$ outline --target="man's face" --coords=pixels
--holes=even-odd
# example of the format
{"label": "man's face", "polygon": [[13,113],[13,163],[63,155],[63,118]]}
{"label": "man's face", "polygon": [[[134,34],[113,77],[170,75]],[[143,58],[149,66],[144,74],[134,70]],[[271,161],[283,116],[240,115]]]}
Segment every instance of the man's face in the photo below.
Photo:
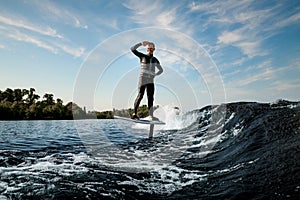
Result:
{"label": "man's face", "polygon": [[153,54],[154,50],[155,52],[155,48],[152,44],[148,45],[147,50],[147,51],[149,54]]}

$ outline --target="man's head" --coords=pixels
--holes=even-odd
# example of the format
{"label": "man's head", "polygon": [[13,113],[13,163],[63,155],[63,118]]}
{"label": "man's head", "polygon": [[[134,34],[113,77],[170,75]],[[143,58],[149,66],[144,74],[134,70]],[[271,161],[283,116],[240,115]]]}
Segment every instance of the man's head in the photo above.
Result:
{"label": "man's head", "polygon": [[153,55],[154,50],[155,52],[155,47],[154,43],[150,42],[149,42],[147,46],[147,52],[152,55]]}

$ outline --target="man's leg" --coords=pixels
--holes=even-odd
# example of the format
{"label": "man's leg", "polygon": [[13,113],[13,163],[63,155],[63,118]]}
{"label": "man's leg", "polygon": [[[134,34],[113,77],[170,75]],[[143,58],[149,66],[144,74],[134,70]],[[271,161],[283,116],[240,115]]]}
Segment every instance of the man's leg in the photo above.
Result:
{"label": "man's leg", "polygon": [[141,85],[138,90],[138,95],[134,103],[134,114],[137,115],[138,108],[141,101],[143,97],[145,90],[146,86],[145,85]]}
{"label": "man's leg", "polygon": [[151,84],[147,84],[147,92],[148,102],[148,106],[149,116],[152,117],[153,117],[153,108],[154,96],[154,92],[155,88],[154,87],[154,83],[149,83]]}

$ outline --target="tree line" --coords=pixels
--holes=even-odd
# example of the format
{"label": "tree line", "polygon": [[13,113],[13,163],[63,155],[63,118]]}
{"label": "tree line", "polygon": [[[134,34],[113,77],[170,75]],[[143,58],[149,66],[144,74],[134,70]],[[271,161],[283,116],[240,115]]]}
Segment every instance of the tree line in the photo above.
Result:
{"label": "tree line", "polygon": [[4,91],[0,91],[0,120],[60,120],[83,119],[96,118],[113,118],[112,111],[98,112],[86,112],[85,108],[83,109],[76,104],[77,103],[70,102],[65,105],[63,104],[63,100],[59,98],[55,100],[53,94],[45,93],[42,98],[36,93],[34,88],[26,89],[12,89],[8,88]]}
{"label": "tree line", "polygon": [[[0,120],[61,120],[84,119],[113,119],[114,114],[119,116],[130,117],[134,111],[131,108],[118,110],[98,112],[99,111],[86,111],[85,106],[83,109],[74,102],[69,102],[65,105],[63,104],[63,100],[59,98],[55,99],[53,94],[45,93],[42,97],[34,92],[36,92],[35,88],[25,89],[12,89],[8,88],[4,91],[0,91]],[[144,105],[139,107],[138,112],[139,117],[146,117],[148,114],[148,110],[146,105]],[[156,109],[157,107],[153,108]]]}
{"label": "tree line", "polygon": [[[128,117],[132,116],[133,112],[133,109],[131,108],[127,109],[120,109],[122,110],[113,109],[114,116],[115,115],[123,117]],[[137,115],[141,118],[147,117],[149,115],[148,108],[146,105],[143,105],[138,108],[138,110]],[[155,110],[160,107],[157,105],[158,106],[154,106],[154,110]]]}

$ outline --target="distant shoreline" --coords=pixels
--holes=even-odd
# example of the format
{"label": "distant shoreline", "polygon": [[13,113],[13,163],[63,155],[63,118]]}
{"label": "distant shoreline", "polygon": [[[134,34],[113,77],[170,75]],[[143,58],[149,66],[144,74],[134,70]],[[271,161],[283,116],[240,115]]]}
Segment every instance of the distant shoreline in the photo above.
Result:
{"label": "distant shoreline", "polygon": [[[111,111],[104,111],[100,112],[96,111],[89,111],[87,112],[85,107],[82,108],[73,102],[68,102],[65,106],[62,100],[58,98],[54,101],[54,95],[46,93],[41,99],[39,95],[35,93],[35,88],[25,89],[12,89],[8,88],[4,91],[0,91],[0,121],[9,121],[32,120],[69,120],[92,119],[114,119],[114,115],[126,117],[130,117],[134,111],[131,108],[118,110],[114,109]],[[148,109],[146,105],[144,105],[139,107],[137,114],[141,117],[145,117],[148,116]],[[283,100],[277,100],[277,104],[285,104],[291,101]],[[154,109],[158,109],[157,105]]]}
{"label": "distant shoreline", "polygon": [[98,111],[87,112],[85,108],[86,107],[82,108],[73,102],[68,102],[65,106],[62,100],[58,98],[54,101],[54,95],[46,93],[41,99],[39,95],[35,93],[35,88],[25,89],[12,89],[8,88],[4,91],[0,91],[0,120],[6,120],[4,121],[13,120],[63,120],[86,119],[94,119],[95,117],[99,119],[106,119],[113,118],[112,111],[96,112]]}
{"label": "distant shoreline", "polygon": [[[34,120],[69,120],[92,119],[113,119],[114,113],[116,113],[121,116],[125,116],[130,117],[133,111],[132,109],[125,109],[119,110],[113,109],[113,111],[104,111],[100,112],[96,111],[86,111],[85,107],[82,108],[73,102],[69,102],[64,105],[63,100],[58,98],[55,101],[54,95],[48,93],[44,94],[42,98],[36,93],[34,88],[26,89],[12,89],[8,88],[4,91],[0,91],[0,121],[7,121]],[[148,115],[147,105],[139,106],[138,113],[139,117],[144,117]]]}

